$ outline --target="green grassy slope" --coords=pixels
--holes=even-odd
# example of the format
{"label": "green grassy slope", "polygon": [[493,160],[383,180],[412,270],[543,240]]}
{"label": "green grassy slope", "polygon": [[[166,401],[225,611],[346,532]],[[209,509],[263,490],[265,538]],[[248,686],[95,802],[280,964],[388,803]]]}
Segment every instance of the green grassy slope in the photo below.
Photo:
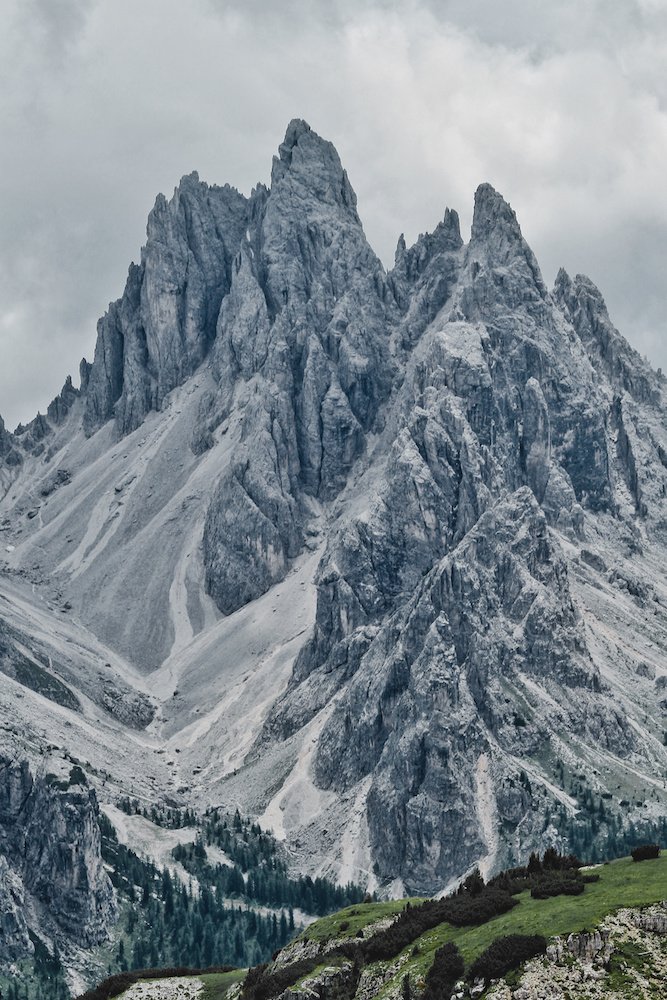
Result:
{"label": "green grassy slope", "polygon": [[[598,868],[599,882],[588,884],[581,896],[559,896],[544,900],[532,899],[528,892],[518,895],[518,907],[477,927],[457,928],[444,924],[425,934],[404,951],[409,961],[401,968],[400,979],[408,972],[411,978],[417,979],[425,974],[432,962],[435,950],[447,941],[456,942],[467,966],[498,937],[511,934],[540,934],[546,937],[593,929],[609,914],[623,907],[639,907],[667,899],[667,854],[657,859],[636,863],[629,859],[620,859]],[[383,993],[397,985],[391,980],[385,987]],[[416,945],[419,950],[418,954],[412,954]]]}
{"label": "green grassy slope", "polygon": [[201,1000],[223,1000],[230,986],[238,982],[244,978],[246,973],[246,969],[223,973],[216,973],[208,975],[204,975],[200,977],[204,984],[204,988],[201,994]]}
{"label": "green grassy slope", "polygon": [[[457,944],[468,967],[497,937],[513,934],[540,934],[547,938],[595,928],[609,915],[623,907],[640,907],[667,900],[667,854],[657,859],[634,864],[630,858],[613,861],[596,869],[600,881],[587,884],[583,893],[576,896],[559,896],[541,900],[533,899],[527,891],[516,897],[518,904],[511,910],[479,926],[457,928],[445,922],[410,943],[401,955],[377,964],[381,966],[395,965],[400,957],[400,970],[395,978],[385,981],[377,997],[381,1000],[388,993],[395,994],[407,972],[413,984],[419,984],[428,971],[437,948],[450,940]],[[400,912],[409,900],[356,904],[317,921],[306,929],[299,939],[321,942],[338,941],[354,938],[359,930]],[[203,976],[204,989],[200,1000],[223,1000],[230,987],[245,977],[245,969],[228,973]],[[342,955],[332,955],[323,959],[323,967],[344,962]],[[311,967],[305,978],[316,976],[318,969]]]}
{"label": "green grassy slope", "polygon": [[[403,909],[407,903],[407,899],[382,902],[357,904],[346,908],[319,920],[309,926],[299,937],[303,940],[326,941],[332,938],[343,939],[355,936],[357,931],[377,921],[387,917],[392,917]],[[420,902],[420,899],[414,899],[410,902]]]}

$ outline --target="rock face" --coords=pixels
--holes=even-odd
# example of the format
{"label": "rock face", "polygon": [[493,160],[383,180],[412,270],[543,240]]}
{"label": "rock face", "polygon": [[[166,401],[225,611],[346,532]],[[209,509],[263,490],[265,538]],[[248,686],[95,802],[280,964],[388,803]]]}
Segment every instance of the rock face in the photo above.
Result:
{"label": "rock face", "polygon": [[234,264],[230,293],[221,308],[213,364],[224,399],[231,386],[251,395],[241,419],[240,442],[209,509],[203,538],[208,590],[225,613],[232,612],[282,578],[303,544],[303,525],[308,515],[308,497],[331,501],[345,485],[353,465],[365,451],[367,434],[376,429],[379,405],[387,398],[391,384],[387,318],[393,307],[382,267],[368,245],[356,210],[356,199],[334,147],[311,131],[304,122],[292,122],[273,164],[271,194],[258,199],[254,219]]}
{"label": "rock face", "polygon": [[[555,964],[560,963],[569,956],[579,962],[588,963],[598,962],[605,963],[609,960],[612,949],[609,929],[604,927],[599,930],[569,934],[565,941],[559,937],[554,938],[547,947],[547,959]],[[648,927],[644,929],[652,929]]]}
{"label": "rock face", "polygon": [[82,772],[74,768],[68,779],[63,780],[51,774],[35,779],[26,761],[20,763],[4,758],[0,761],[0,918],[5,929],[0,956],[0,961],[8,962],[32,952],[25,915],[31,911],[39,914],[39,925],[32,928],[37,934],[59,933],[85,947],[103,942],[116,916],[114,892],[101,860],[97,801]]}
{"label": "rock face", "polygon": [[[184,792],[200,804],[225,800],[260,816],[291,842],[296,865],[398,890],[436,891],[476,863],[487,873],[544,846],[600,848],[618,843],[628,822],[651,829],[665,816],[665,792],[654,774],[667,763],[663,742],[667,637],[667,418],[665,382],[622,340],[592,282],[560,272],[551,292],[507,202],[487,183],[477,189],[470,239],[464,240],[454,211],[411,247],[399,239],[393,268],[387,273],[366,241],[350,181],[333,146],[295,119],[274,157],[270,188],[260,185],[248,196],[186,176],[169,202],[160,195],[148,221],[147,243],[121,297],[100,320],[94,361],[82,363],[80,390],[69,381],[44,415],[10,435],[0,424],[0,528],[6,541],[5,614],[22,623],[1,665],[9,682],[47,699],[45,730],[63,738],[55,707],[96,725],[98,707],[122,735],[148,724],[155,710],[141,683],[161,702],[150,739],[179,737]],[[72,646],[93,655],[99,670],[60,668]],[[55,606],[68,617],[68,631],[43,623]],[[78,704],[64,705],[48,678],[56,675]],[[125,781],[141,780],[132,765]]]}
{"label": "rock face", "polygon": [[229,288],[231,264],[247,222],[248,201],[231,187],[207,187],[194,173],[182,179],[170,202],[160,195],[148,219],[147,238],[140,265],[131,265],[123,298],[110,305],[108,313],[100,320],[94,360],[87,378],[84,429],[90,434],[113,416],[119,433],[125,434],[137,427],[150,410],[160,408],[166,394],[195,370],[210,350],[221,300]]}
{"label": "rock face", "polygon": [[23,884],[20,878],[9,866],[4,856],[0,856],[0,939],[2,943],[0,951],[0,963],[5,964],[14,962],[31,954],[33,950],[25,914],[25,894]]}

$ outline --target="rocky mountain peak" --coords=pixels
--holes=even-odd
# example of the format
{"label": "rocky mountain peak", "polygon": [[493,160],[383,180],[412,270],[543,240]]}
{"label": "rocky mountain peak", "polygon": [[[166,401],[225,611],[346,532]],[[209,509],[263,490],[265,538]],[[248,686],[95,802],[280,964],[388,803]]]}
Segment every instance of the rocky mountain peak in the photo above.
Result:
{"label": "rocky mountain peak", "polygon": [[279,147],[279,156],[282,161],[287,163],[291,163],[293,149],[297,144],[300,137],[312,132],[310,125],[302,119],[295,118],[291,120],[287,127],[284,140]]}
{"label": "rocky mountain peak", "polygon": [[[3,465],[8,466],[10,470],[20,465],[22,461],[20,453],[15,446],[16,442],[14,435],[5,428],[4,420],[0,417],[0,461]],[[0,485],[4,482],[5,477],[0,474]]]}
{"label": "rocky mountain peak", "polygon": [[645,360],[631,347],[614,326],[610,318],[602,293],[590,278],[578,273],[573,280],[562,267],[558,273],[554,288],[554,298],[576,331],[587,352],[594,367],[608,378],[616,392],[626,392],[640,402],[657,402],[661,393],[660,379]]}
{"label": "rocky mountain peak", "polygon": [[[127,678],[159,670],[160,726],[180,745],[188,782],[179,788],[198,802],[233,801],[282,831],[303,871],[393,881],[431,892],[482,858],[488,869],[519,860],[548,836],[558,846],[576,846],[572,830],[592,838],[585,802],[605,803],[614,837],[625,820],[618,801],[665,764],[663,666],[667,472],[667,417],[661,403],[663,383],[615,331],[596,286],[561,272],[550,296],[510,205],[488,184],[477,190],[471,240],[464,246],[454,210],[410,246],[399,239],[395,267],[387,274],[365,238],[350,185],[335,148],[301,121],[294,121],[274,161],[271,189],[258,186],[250,197],[186,176],[171,199],[157,199],[140,263],[131,267],[124,293],[101,320],[93,365],[82,365],[82,401],[68,381],[54,410],[12,436],[0,425],[3,485],[13,485],[0,500],[9,586],[23,587],[20,608],[9,594],[1,615],[20,615],[21,635],[61,600],[73,638],[86,627],[79,666],[33,649],[30,670],[17,657],[7,677],[64,679],[48,689],[93,721],[99,704],[115,706],[106,727],[124,721],[106,684],[115,656],[127,659]],[[112,420],[118,438],[137,428],[152,410],[149,426],[126,443],[107,433],[90,442],[78,435],[83,406],[87,435]],[[129,715],[139,727],[155,714],[139,698]],[[664,791],[657,782],[645,802],[664,815]],[[45,705],[43,729],[62,738]],[[587,798],[571,776],[585,772]],[[65,681],[86,698],[67,699]],[[125,774],[141,780],[133,760]],[[99,654],[99,674],[86,669]],[[96,726],[101,744],[111,729]]]}
{"label": "rocky mountain peak", "polygon": [[284,140],[279,149],[279,154],[273,161],[271,184],[272,192],[283,183],[289,183],[297,198],[312,197],[326,204],[335,204],[346,209],[358,220],[356,213],[356,197],[336,150],[332,143],[322,138],[303,120],[295,119],[288,126]]}
{"label": "rocky mountain peak", "polygon": [[479,186],[475,194],[473,218],[469,251],[471,259],[478,262],[486,258],[490,267],[510,267],[514,262],[528,268],[527,275],[538,288],[541,297],[546,295],[546,291],[537,262],[532,251],[524,239],[515,213],[508,202],[488,182]]}
{"label": "rocky mountain peak", "polygon": [[564,267],[560,266],[555,280],[553,293],[555,298],[560,301],[566,301],[573,293],[573,284],[572,279]]}
{"label": "rocky mountain peak", "polygon": [[468,320],[478,317],[489,319],[490,312],[518,310],[532,314],[532,320],[541,324],[545,323],[548,294],[535,256],[523,237],[515,213],[507,201],[489,184],[481,184],[476,191],[471,236],[466,253],[466,278],[463,284],[460,308]]}
{"label": "rocky mountain peak", "polygon": [[473,241],[487,239],[494,233],[501,231],[509,238],[522,239],[521,230],[515,213],[509,204],[497,190],[490,183],[482,183],[477,188],[474,198],[474,208],[471,235]]}

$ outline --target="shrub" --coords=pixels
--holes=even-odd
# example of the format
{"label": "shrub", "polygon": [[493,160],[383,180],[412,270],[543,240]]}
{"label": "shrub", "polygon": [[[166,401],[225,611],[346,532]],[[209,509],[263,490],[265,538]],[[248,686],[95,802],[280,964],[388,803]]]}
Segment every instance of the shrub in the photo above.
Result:
{"label": "shrub", "polygon": [[498,979],[524,962],[546,951],[546,939],[540,935],[527,936],[523,935],[511,935],[497,938],[477,959],[472,965],[467,976],[470,980],[481,979]]}
{"label": "shrub", "polygon": [[510,910],[517,902],[509,893],[501,889],[487,886],[474,894],[463,893],[439,900],[428,900],[421,904],[402,911],[397,920],[384,931],[369,939],[361,945],[365,961],[372,962],[392,958],[427,931],[446,921],[456,927],[482,924],[494,917]]}
{"label": "shrub", "polygon": [[574,877],[568,876],[561,872],[554,872],[553,874],[539,880],[531,889],[531,897],[537,899],[544,899],[560,895],[578,895],[584,892],[585,887],[584,880],[580,877]]}
{"label": "shrub", "polygon": [[457,894],[460,895],[467,893],[471,895],[479,895],[485,889],[485,884],[478,868],[475,868],[459,886]]}
{"label": "shrub", "polygon": [[546,869],[564,870],[571,869],[578,869],[582,867],[582,863],[580,859],[574,855],[562,855],[553,848],[549,848],[544,852],[543,863],[543,867]]}
{"label": "shrub", "polygon": [[435,952],[434,960],[426,976],[424,992],[422,994],[422,1000],[439,1000],[450,995],[457,980],[461,979],[464,973],[464,961],[455,943],[449,941]]}
{"label": "shrub", "polygon": [[656,844],[643,844],[631,851],[633,861],[638,862],[646,860],[658,858],[661,850],[660,846]]}
{"label": "shrub", "polygon": [[288,965],[276,967],[264,964],[249,970],[243,985],[242,996],[256,1000],[269,1000],[269,998],[277,996],[293,985],[300,979],[312,973],[320,962],[322,958],[313,957],[302,959]]}

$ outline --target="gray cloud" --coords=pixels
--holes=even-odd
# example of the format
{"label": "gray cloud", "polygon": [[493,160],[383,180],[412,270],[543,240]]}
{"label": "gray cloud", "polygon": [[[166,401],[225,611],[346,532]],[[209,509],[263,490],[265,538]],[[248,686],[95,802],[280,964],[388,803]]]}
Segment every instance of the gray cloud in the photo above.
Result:
{"label": "gray cloud", "polygon": [[121,293],[129,261],[138,257],[147,214],[159,190],[170,193],[182,174],[196,168],[205,180],[232,183],[246,191],[269,176],[271,157],[290,118],[299,115],[336,144],[355,187],[369,239],[388,265],[401,230],[410,239],[435,225],[448,205],[458,208],[467,226],[476,184],[488,179],[510,200],[550,282],[559,266],[590,274],[606,295],[615,323],[642,352],[667,368],[664,321],[667,304],[667,203],[663,196],[667,141],[667,12],[661,0],[508,0],[500,6],[493,0],[333,0],[329,1],[195,0],[186,6],[165,0],[7,0],[6,28],[0,40],[0,411],[11,425],[43,409],[84,353],[91,357],[97,316]]}

